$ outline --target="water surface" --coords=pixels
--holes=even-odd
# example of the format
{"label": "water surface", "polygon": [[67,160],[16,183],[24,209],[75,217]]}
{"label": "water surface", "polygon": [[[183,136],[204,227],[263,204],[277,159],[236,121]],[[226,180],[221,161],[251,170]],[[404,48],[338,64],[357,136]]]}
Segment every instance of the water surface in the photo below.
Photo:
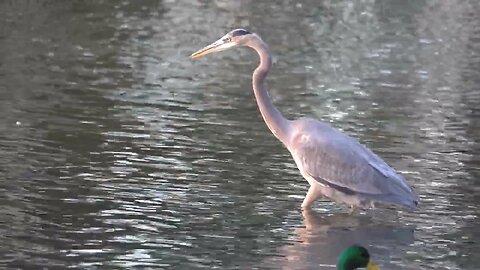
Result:
{"label": "water surface", "polygon": [[[386,269],[478,269],[479,232],[480,115],[480,5],[475,1],[271,1],[4,1],[0,2],[0,188],[0,266],[8,268],[45,268],[258,269],[333,269],[338,253],[349,244],[360,243],[368,247],[378,264]],[[260,34],[275,54],[274,69],[269,77],[272,99],[288,118],[310,116],[326,121],[367,145],[405,176],[421,196],[421,206],[414,212],[384,206],[372,211],[348,214],[348,209],[328,201],[317,203],[314,212],[300,213],[299,207],[307,188],[287,150],[269,132],[259,114],[252,94],[250,76],[257,61],[255,53],[242,48],[192,61],[187,56],[236,27],[245,27]]]}

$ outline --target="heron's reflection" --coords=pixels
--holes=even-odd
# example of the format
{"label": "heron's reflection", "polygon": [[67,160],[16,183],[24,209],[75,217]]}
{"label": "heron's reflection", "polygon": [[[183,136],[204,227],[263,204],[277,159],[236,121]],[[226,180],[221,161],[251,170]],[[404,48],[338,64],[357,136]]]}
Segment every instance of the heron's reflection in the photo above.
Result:
{"label": "heron's reflection", "polygon": [[[407,227],[397,224],[390,224],[374,220],[372,216],[344,213],[330,215],[320,214],[313,211],[302,211],[305,228],[298,228],[294,230],[294,234],[293,245],[287,245],[279,249],[281,258],[279,263],[282,269],[335,269],[336,261],[338,256],[343,249],[350,245],[357,243],[367,247],[375,261],[383,267],[382,269],[397,269],[408,245],[414,242],[414,231],[412,227]],[[390,263],[391,260],[396,261],[397,265]]]}

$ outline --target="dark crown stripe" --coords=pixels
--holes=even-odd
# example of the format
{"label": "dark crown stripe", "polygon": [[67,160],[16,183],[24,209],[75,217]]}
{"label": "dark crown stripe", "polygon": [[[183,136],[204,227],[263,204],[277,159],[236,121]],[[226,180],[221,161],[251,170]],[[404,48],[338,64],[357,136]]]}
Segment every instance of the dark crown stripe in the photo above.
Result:
{"label": "dark crown stripe", "polygon": [[234,30],[232,33],[232,37],[240,36],[244,35],[251,34],[249,31],[242,29],[236,29],[238,30]]}

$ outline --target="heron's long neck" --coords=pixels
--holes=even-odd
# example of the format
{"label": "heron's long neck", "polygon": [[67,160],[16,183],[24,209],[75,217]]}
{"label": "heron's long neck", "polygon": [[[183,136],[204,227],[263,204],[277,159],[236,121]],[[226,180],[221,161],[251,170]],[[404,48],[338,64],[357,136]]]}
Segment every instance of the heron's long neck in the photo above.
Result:
{"label": "heron's long neck", "polygon": [[260,64],[254,71],[252,80],[255,97],[262,116],[266,124],[273,134],[282,142],[288,138],[289,132],[289,122],[273,104],[269,96],[266,86],[265,79],[272,65],[272,60],[268,46],[260,39],[252,39],[248,45],[256,51],[260,57]]}

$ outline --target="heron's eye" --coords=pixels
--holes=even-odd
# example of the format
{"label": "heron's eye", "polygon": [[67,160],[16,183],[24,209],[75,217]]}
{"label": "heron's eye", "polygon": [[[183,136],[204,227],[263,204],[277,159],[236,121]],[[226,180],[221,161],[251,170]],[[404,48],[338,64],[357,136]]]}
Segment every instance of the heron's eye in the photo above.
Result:
{"label": "heron's eye", "polygon": [[230,42],[231,41],[231,37],[227,37],[223,39],[223,42]]}

